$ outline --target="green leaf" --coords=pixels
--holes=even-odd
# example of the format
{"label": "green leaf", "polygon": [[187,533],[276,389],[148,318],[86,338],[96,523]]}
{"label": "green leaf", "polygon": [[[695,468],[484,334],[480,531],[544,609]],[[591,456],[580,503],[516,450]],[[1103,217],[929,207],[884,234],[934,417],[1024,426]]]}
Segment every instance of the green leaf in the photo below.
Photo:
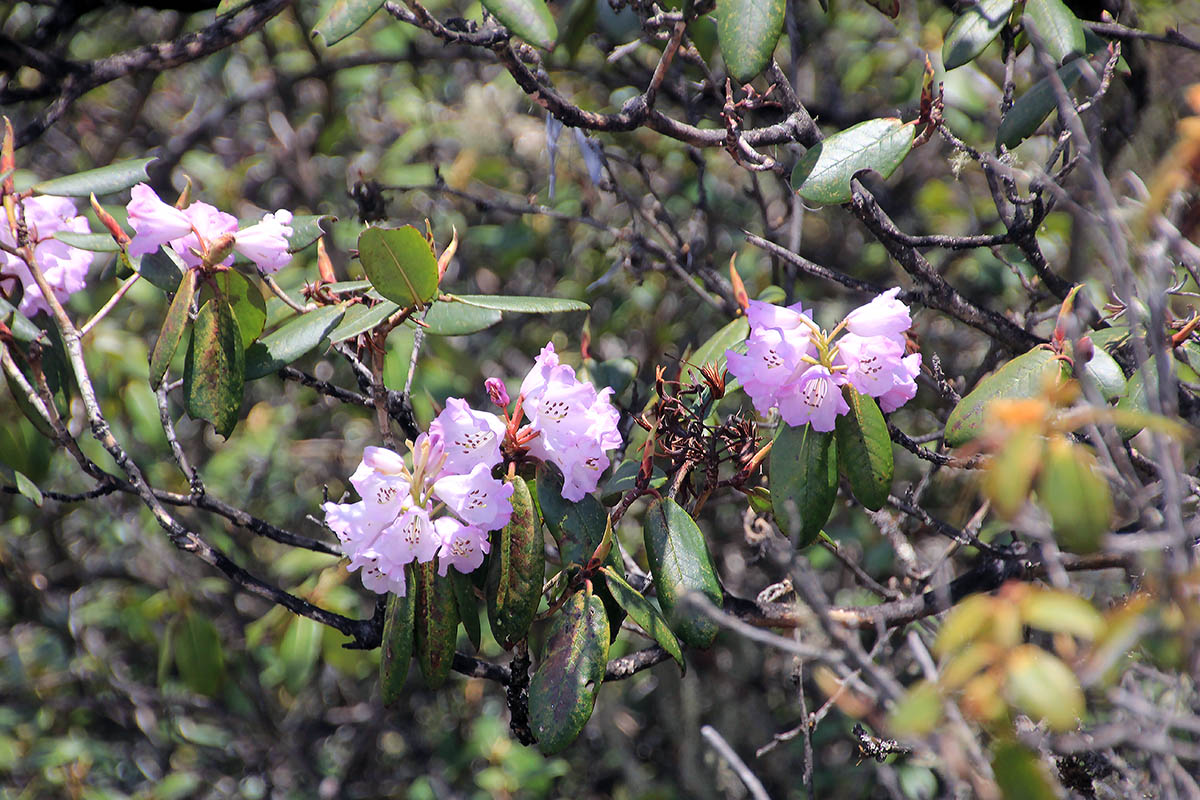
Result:
{"label": "green leaf", "polygon": [[332,46],[354,33],[374,15],[383,5],[383,0],[336,0],[325,16],[313,29],[313,36],[321,36],[326,46]]}
{"label": "green leaf", "polygon": [[473,306],[517,313],[543,314],[589,310],[590,306],[580,301],[559,298],[487,295],[454,295],[453,299]]}
{"label": "green leaf", "polygon": [[[1002,120],[997,131],[997,144],[1011,149],[1035,133],[1048,116],[1057,109],[1057,95],[1051,78],[1048,76],[1041,79],[1017,99]],[[1082,59],[1076,59],[1059,68],[1057,73],[1065,88],[1070,89],[1078,80],[1081,74]]]}
{"label": "green leaf", "polygon": [[386,603],[384,626],[381,645],[380,680],[382,698],[385,705],[390,705],[400,698],[410,667],[414,648],[415,626],[415,581],[412,566],[405,566],[407,590],[405,597],[389,593]]}
{"label": "green leaf", "polygon": [[819,205],[845,204],[852,199],[851,181],[860,171],[871,170],[877,172],[885,179],[889,178],[911,150],[915,134],[915,125],[895,118],[879,118],[865,121],[829,137],[809,149],[794,168],[791,179],[792,186],[804,200]]}
{"label": "green leaf", "polygon": [[994,774],[1004,800],[1055,800],[1058,796],[1047,772],[1035,753],[1015,741],[1003,741],[996,746],[992,764]]}
{"label": "green leaf", "polygon": [[547,639],[544,657],[530,683],[529,690],[530,721],[541,750],[547,754],[561,752],[576,738],[592,714],[597,692],[604,678],[608,655],[608,624],[603,603],[593,593],[580,592],[570,597],[554,618]]}
{"label": "green leaf", "polygon": [[41,328],[19,312],[18,308],[3,297],[0,297],[0,318],[11,330],[18,341],[29,342],[38,336]]}
{"label": "green leaf", "polygon": [[[617,502],[619,498],[636,487],[636,480],[640,467],[640,461],[626,460],[617,466],[601,491],[601,496],[604,503],[611,506]],[[664,472],[658,467],[653,467],[649,488],[658,488],[666,484],[667,478]]]}
{"label": "green leaf", "polygon": [[186,269],[178,255],[170,248],[160,248],[154,252],[143,255],[134,266],[139,273],[145,279],[157,288],[168,293],[174,292],[179,284],[182,274]]}
{"label": "green leaf", "polygon": [[1034,426],[1023,426],[1010,433],[984,474],[982,488],[999,515],[1011,520],[1024,506],[1030,494],[1034,478],[1043,461],[1045,440],[1041,430]]}
{"label": "green leaf", "polygon": [[213,623],[200,614],[185,612],[174,632],[173,650],[177,670],[187,686],[196,693],[213,696],[219,692],[224,679],[223,655],[219,635]]}
{"label": "green leaf", "polygon": [[427,333],[445,336],[466,335],[484,330],[499,322],[502,316],[500,311],[456,302],[435,302],[423,319]]}
{"label": "green leaf", "polygon": [[260,287],[235,270],[230,269],[216,274],[209,279],[212,283],[205,283],[204,299],[213,295],[213,283],[223,300],[229,303],[238,322],[244,348],[249,348],[262,332],[267,316],[266,302]]}
{"label": "green leaf", "polygon": [[474,648],[478,651],[481,645],[482,637],[479,609],[474,592],[472,578],[452,567],[447,572],[447,578],[451,581],[459,617]]}
{"label": "green leaf", "polygon": [[483,6],[507,28],[530,43],[548,51],[553,50],[558,34],[556,24],[544,0],[481,0]]}
{"label": "green leaf", "polygon": [[279,655],[284,668],[284,684],[292,694],[298,693],[310,679],[320,653],[324,628],[318,621],[306,617],[294,616],[289,623],[279,647]]}
{"label": "green leaf", "polygon": [[1084,697],[1077,676],[1069,667],[1056,657],[1036,646],[1027,644],[1019,646],[1008,656],[1005,692],[1010,702],[1018,709],[1036,721],[1044,720],[1053,731],[1067,731],[1075,728],[1085,709]]}
{"label": "green leaf", "polygon": [[1063,549],[1077,553],[1089,553],[1099,549],[1102,536],[1110,530],[1113,505],[1108,483],[1099,471],[1095,458],[1084,448],[1059,437],[1051,440],[1047,447],[1047,455],[1038,479],[1038,501],[1050,515],[1055,537]]}
{"label": "green leaf", "polygon": [[702,593],[715,607],[723,606],[723,595],[703,534],[686,511],[672,499],[666,498],[651,505],[646,514],[643,529],[647,557],[660,605],[680,639],[693,647],[706,648],[711,645],[718,631],[718,625],[701,609],[685,605],[685,598],[692,592]]}
{"label": "green leaf", "polygon": [[1096,385],[1102,397],[1107,401],[1111,402],[1120,398],[1124,395],[1127,384],[1124,374],[1116,360],[1105,350],[1101,347],[1094,347],[1092,358],[1085,364],[1083,369]]}
{"label": "green leaf", "polygon": [[221,16],[229,14],[240,10],[250,5],[254,0],[220,0],[216,9],[216,15]]}
{"label": "green leaf", "polygon": [[[1151,375],[1153,384],[1157,388],[1157,356],[1151,356],[1142,369],[1136,369],[1132,372],[1127,381],[1121,397],[1116,405],[1117,411],[1130,412],[1136,419],[1136,415],[1149,415],[1149,407],[1147,397],[1147,387],[1143,375],[1143,370]],[[1144,424],[1131,424],[1126,421],[1118,426],[1118,431],[1121,437],[1126,440],[1130,439],[1142,430]]]}
{"label": "green leaf", "polygon": [[[594,496],[586,495],[578,502],[569,501],[562,497],[563,477],[556,467],[544,463],[537,471],[538,504],[543,518],[558,546],[561,564],[565,567],[573,565],[586,566],[603,540],[608,528],[608,513]],[[596,592],[605,605],[613,639],[618,633],[626,614],[607,587],[606,582],[602,581],[596,587]],[[609,549],[605,562],[618,575],[624,575],[624,567],[620,558],[618,547],[614,546]]]}
{"label": "green leaf", "polygon": [[743,315],[726,324],[702,344],[689,356],[682,372],[681,381],[687,383],[701,383],[703,379],[700,374],[700,369],[707,364],[715,363],[721,371],[726,368],[726,351],[745,341],[749,334],[749,322]]}
{"label": "green leaf", "polygon": [[876,512],[886,503],[894,473],[893,451],[887,425],[877,404],[871,397],[862,395],[848,385],[842,390],[850,410],[836,419],[837,461],[844,469],[855,497],[868,509]]}
{"label": "green leaf", "polygon": [[985,430],[987,407],[993,400],[1034,397],[1040,395],[1047,381],[1060,381],[1070,369],[1047,348],[1039,346],[1015,358],[981,380],[955,407],[947,420],[943,439],[949,447],[960,447],[978,436]]}
{"label": "green leaf", "polygon": [[981,0],[973,5],[968,6],[947,30],[942,49],[943,62],[945,70],[952,70],[973,60],[996,38],[1008,20],[1014,5],[1013,0]]}
{"label": "green leaf", "polygon": [[1087,51],[1083,26],[1081,22],[1061,0],[1027,0],[1023,19],[1027,26],[1031,22],[1048,54],[1053,58],[1056,64],[1062,64],[1065,59],[1072,55],[1083,54]]}
{"label": "green leaf", "polygon": [[415,564],[414,575],[415,608],[414,615],[415,637],[414,642],[418,664],[429,688],[438,689],[445,681],[452,669],[459,621],[453,586],[449,579],[437,575],[434,561]]}
{"label": "green leaf", "polygon": [[195,271],[189,269],[182,278],[170,305],[152,352],[150,362],[150,386],[156,389],[162,381],[187,327],[189,313],[194,295],[197,277]]}
{"label": "green leaf", "polygon": [[369,279],[382,296],[404,307],[427,304],[436,297],[438,289],[438,270],[437,261],[425,236],[412,225],[396,229],[369,227],[360,235],[358,242],[360,261]]}
{"label": "green leaf", "polygon": [[65,230],[60,230],[52,234],[54,238],[72,247],[91,252],[109,252],[114,253],[120,251],[120,247],[109,233],[83,233]]}
{"label": "green leaf", "polygon": [[33,480],[19,470],[0,464],[0,473],[12,481],[19,494],[32,502],[36,507],[42,507],[44,500],[43,495]]}
{"label": "green leaf", "polygon": [[687,671],[680,643],[657,608],[631,586],[613,568],[605,566],[600,570],[606,577],[608,587],[617,602],[642,629],[676,660],[682,672]]}
{"label": "green leaf", "polygon": [[289,225],[293,231],[292,235],[288,238],[288,251],[294,254],[313,244],[325,233],[321,224],[324,220],[336,221],[337,217],[327,214],[322,215],[308,215],[294,216]]}
{"label": "green leaf", "polygon": [[814,431],[810,424],[800,427],[782,426],[774,442],[770,455],[770,484],[773,512],[781,530],[795,541],[798,548],[806,547],[814,542],[831,513],[837,492],[837,453],[834,447],[834,434]]}
{"label": "green leaf", "polygon": [[782,32],[786,0],[717,0],[715,14],[718,27],[718,39],[721,52],[730,73],[739,84],[748,83],[764,69],[770,60]]}
{"label": "green leaf", "polygon": [[940,656],[945,656],[957,650],[982,634],[994,614],[995,605],[993,599],[985,594],[973,594],[960,601],[947,615],[938,633],[933,646],[934,653]]}
{"label": "green leaf", "polygon": [[148,179],[145,167],[157,158],[151,157],[117,162],[98,168],[37,183],[31,187],[34,193],[59,196],[86,197],[93,193],[99,196],[124,190]]}
{"label": "green leaf", "polygon": [[246,352],[246,380],[253,380],[273,373],[301,357],[318,346],[337,325],[345,314],[345,307],[340,304],[335,306],[324,306],[296,317],[252,345]]}
{"label": "green leaf", "polygon": [[192,326],[192,334],[184,366],[183,384],[187,411],[192,418],[210,421],[218,433],[227,439],[236,425],[243,396],[245,373],[245,355],[237,322],[228,303],[210,300],[201,307]]}
{"label": "green leaf", "polygon": [[325,288],[334,294],[345,293],[363,292],[373,288],[370,280],[359,280],[355,281],[344,281],[325,284]]}
{"label": "green leaf", "polygon": [[598,391],[607,388],[613,389],[613,398],[619,397],[633,381],[638,371],[638,363],[635,359],[628,357],[619,357],[597,363],[592,358],[587,361],[590,378]]}
{"label": "green leaf", "polygon": [[329,334],[330,343],[336,343],[353,338],[373,329],[401,308],[400,305],[384,299],[373,306],[356,303],[349,306],[340,324]]}
{"label": "green leaf", "polygon": [[543,539],[527,484],[520,476],[509,479],[515,489],[512,497],[513,513],[509,523],[504,529],[494,532],[486,586],[489,620],[494,637],[506,649],[510,649],[528,632],[540,600],[545,568]]}

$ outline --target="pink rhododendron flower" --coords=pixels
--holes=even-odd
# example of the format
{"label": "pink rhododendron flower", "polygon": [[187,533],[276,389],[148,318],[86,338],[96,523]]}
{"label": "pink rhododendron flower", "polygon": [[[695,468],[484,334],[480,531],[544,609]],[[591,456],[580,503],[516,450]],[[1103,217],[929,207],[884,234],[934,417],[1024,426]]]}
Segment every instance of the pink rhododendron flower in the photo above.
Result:
{"label": "pink rhododendron flower", "polygon": [[292,219],[291,212],[281,209],[272,214],[266,214],[261,222],[235,233],[235,251],[254,262],[263,272],[273,273],[289,263],[292,257],[288,250],[288,239],[293,233],[290,223]]}
{"label": "pink rhododendron flower", "polygon": [[622,442],[618,429],[619,412],[611,403],[612,389],[606,388],[598,392],[592,383],[579,381],[570,366],[560,364],[552,343],[547,343],[521,385],[522,407],[529,420],[529,430],[538,433],[528,444],[528,450],[534,457],[556,464],[564,475],[563,498],[577,502],[596,489],[601,475],[610,463],[605,451],[619,447]]}
{"label": "pink rhododendron flower", "polygon": [[499,378],[489,378],[485,380],[485,388],[492,402],[501,409],[506,409],[510,403],[510,399],[504,384]]}
{"label": "pink rhododendron flower", "polygon": [[[211,205],[198,201],[190,204],[183,210],[195,230],[169,243],[187,267],[199,266],[204,259],[196,252],[204,252],[206,245],[223,235],[235,233],[237,229],[237,219],[230,214],[223,212]],[[227,266],[233,263],[232,253],[220,263]],[[197,232],[204,242],[203,246],[197,236]]]}
{"label": "pink rhododendron flower", "polygon": [[[90,231],[87,219],[77,214],[74,203],[68,197],[38,196],[25,199],[22,204],[27,228],[34,247],[34,258],[56,299],[63,303],[73,293],[85,288],[87,272],[93,260],[93,253],[68,246],[52,236],[60,230],[86,234]],[[24,287],[18,310],[28,317],[40,311],[49,311],[49,306],[27,265],[22,258],[0,250],[0,270],[6,277],[0,280],[0,288],[7,292],[14,292],[16,280]],[[11,247],[16,247],[16,241],[6,221],[0,223],[0,240]]]}
{"label": "pink rhododendron flower", "polygon": [[448,567],[452,566],[461,573],[468,573],[478,568],[482,563],[484,555],[490,552],[490,543],[486,532],[480,528],[466,525],[450,517],[441,517],[434,522],[442,544],[438,553],[439,567],[438,574],[445,577]]}
{"label": "pink rhododendron flower", "polygon": [[132,199],[127,206],[128,220],[135,233],[129,248],[129,256],[134,257],[144,255],[155,251],[162,245],[191,233],[192,222],[183,211],[162,201],[146,183],[139,183],[131,189]]}
{"label": "pink rhododendron flower", "polygon": [[463,399],[449,398],[444,409],[430,425],[430,432],[438,434],[442,440],[446,456],[445,471],[455,474],[468,473],[475,463],[482,463],[490,468],[500,463],[502,459],[500,447],[505,431],[504,423],[492,413],[474,411]]}
{"label": "pink rhododendron flower", "polygon": [[820,329],[800,304],[784,308],[752,300],[746,312],[751,330],[743,353],[726,350],[728,370],[739,380],[759,413],[765,416],[776,407],[789,426],[810,423],[818,431],[832,431],[837,416],[849,412],[841,387],[848,385],[861,394],[877,398],[882,410],[890,413],[916,395],[915,379],[920,367],[920,355],[905,356],[905,333],[912,324],[908,309],[898,298],[899,288],[890,290],[852,311],[830,334]]}
{"label": "pink rhododendron flower", "polygon": [[[471,410],[462,400],[450,398],[447,408],[426,434],[421,434],[411,445],[410,460],[387,448],[367,447],[350,481],[362,499],[355,503],[324,503],[326,524],[336,534],[351,571],[361,570],[364,586],[378,592],[406,592],[403,570],[411,562],[426,563],[440,556],[440,573],[444,575],[448,564],[465,573],[478,567],[488,549],[487,532],[505,526],[511,517],[513,486],[491,477],[491,468],[501,460],[496,431],[486,417],[495,417]],[[454,516],[433,517],[441,504]],[[504,428],[497,418],[494,423],[502,436]],[[469,438],[474,446],[462,445]]]}

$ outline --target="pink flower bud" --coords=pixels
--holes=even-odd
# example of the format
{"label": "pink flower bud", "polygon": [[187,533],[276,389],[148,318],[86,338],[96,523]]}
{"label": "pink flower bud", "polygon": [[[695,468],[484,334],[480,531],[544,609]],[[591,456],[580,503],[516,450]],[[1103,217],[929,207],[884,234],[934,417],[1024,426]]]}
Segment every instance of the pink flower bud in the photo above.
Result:
{"label": "pink flower bud", "polygon": [[502,409],[506,409],[509,405],[510,399],[504,384],[499,378],[488,378],[485,382],[485,387],[490,399],[494,404]]}

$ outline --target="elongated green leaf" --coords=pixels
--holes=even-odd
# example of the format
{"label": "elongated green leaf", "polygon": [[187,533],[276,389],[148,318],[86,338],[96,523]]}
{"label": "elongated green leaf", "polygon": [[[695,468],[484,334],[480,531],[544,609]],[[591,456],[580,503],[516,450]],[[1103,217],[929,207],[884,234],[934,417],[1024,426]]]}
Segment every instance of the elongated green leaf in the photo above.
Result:
{"label": "elongated green leaf", "polygon": [[401,308],[398,304],[385,300],[373,306],[367,306],[361,303],[355,303],[348,308],[340,324],[329,334],[330,343],[336,343],[353,338],[373,329]]}
{"label": "elongated green leaf", "polygon": [[213,623],[200,614],[187,612],[175,628],[172,647],[178,672],[191,691],[214,697],[219,691],[224,680],[223,654],[219,636]]}
{"label": "elongated green leaf", "polygon": [[892,446],[886,422],[875,401],[870,397],[859,394],[852,386],[845,386],[843,392],[850,411],[836,419],[837,462],[844,469],[855,497],[868,509],[877,511],[886,503],[894,473],[894,466]]}
{"label": "elongated green leaf", "polygon": [[262,332],[267,316],[266,303],[261,288],[236,270],[229,270],[215,274],[211,279],[212,284],[206,283],[202,298],[213,297],[214,288],[225,301],[229,303],[238,322],[244,348],[249,348]]}
{"label": "elongated green leaf", "polygon": [[1094,552],[1099,548],[1101,537],[1110,530],[1113,504],[1108,483],[1100,473],[1096,461],[1088,451],[1061,438],[1051,439],[1047,449],[1047,455],[1038,479],[1038,501],[1050,515],[1056,540],[1064,550],[1079,553]]}
{"label": "elongated green leaf", "polygon": [[623,577],[610,567],[605,567],[601,570],[606,577],[607,584],[617,602],[642,629],[676,660],[682,672],[687,670],[679,641],[671,630],[666,620],[652,603],[628,584]]}
{"label": "elongated green leaf", "polygon": [[[1033,135],[1050,114],[1057,109],[1057,95],[1052,80],[1047,76],[1036,83],[1016,100],[1002,120],[997,132],[996,142],[1008,148],[1013,148],[1029,137]],[[1081,74],[1081,59],[1076,59],[1058,69],[1058,77],[1068,90],[1077,82]]]}
{"label": "elongated green leaf", "polygon": [[380,667],[380,682],[383,702],[387,705],[394,703],[400,696],[409,671],[413,653],[415,632],[415,580],[411,566],[406,567],[407,593],[403,597],[389,593],[386,603]]}
{"label": "elongated green leaf", "polygon": [[942,50],[943,63],[946,70],[952,70],[973,60],[996,38],[1009,18],[1014,5],[1013,0],[980,0],[963,11],[947,29]]}
{"label": "elongated green leaf", "polygon": [[985,427],[987,406],[994,400],[1033,397],[1040,394],[1048,381],[1056,382],[1064,376],[1069,368],[1050,351],[1044,347],[1037,347],[1010,361],[980,381],[978,385],[959,402],[948,418],[944,435],[944,442],[951,447],[958,447],[970,441],[982,433]]}
{"label": "elongated green leaf", "polygon": [[326,214],[321,215],[302,215],[293,217],[290,226],[294,231],[288,239],[288,252],[296,253],[315,243],[325,232],[321,223],[326,220],[336,221],[337,217]]}
{"label": "elongated green leaf", "polygon": [[576,738],[592,714],[597,692],[604,678],[608,655],[608,624],[603,603],[592,593],[580,592],[569,598],[555,617],[546,642],[545,655],[530,683],[529,692],[530,719],[541,750],[547,754],[561,752]]}
{"label": "elongated green leaf", "polygon": [[[565,567],[573,565],[586,566],[603,540],[608,527],[608,513],[594,496],[586,495],[578,502],[569,501],[562,497],[563,478],[557,467],[545,463],[537,471],[538,505],[547,527],[558,544],[561,564]],[[614,640],[626,615],[609,590],[605,581],[600,580],[594,589],[605,605]],[[605,562],[615,573],[622,576],[626,574],[616,545],[609,549]]]}
{"label": "elongated green leaf", "polygon": [[426,326],[425,330],[430,334],[446,336],[465,335],[474,333],[487,329],[501,320],[502,314],[498,310],[454,302],[435,302],[423,319]]}
{"label": "elongated green leaf", "polygon": [[325,16],[313,29],[313,36],[319,35],[327,46],[332,46],[355,32],[373,16],[383,5],[383,0],[336,0]]}
{"label": "elongated green leaf", "polygon": [[39,194],[75,197],[87,197],[93,193],[100,196],[121,191],[148,179],[145,166],[157,159],[151,157],[117,162],[98,168],[33,184],[32,190]]}
{"label": "elongated green leaf", "polygon": [[192,326],[192,335],[185,361],[183,383],[187,411],[191,417],[210,421],[217,432],[227,439],[236,425],[243,395],[245,370],[245,356],[237,321],[228,302],[209,301],[201,307]]}
{"label": "elongated green leaf", "polygon": [[717,607],[723,606],[723,594],[703,535],[687,512],[672,499],[666,498],[653,504],[647,511],[643,528],[647,557],[659,602],[673,629],[682,641],[694,647],[705,648],[711,645],[718,631],[718,625],[701,609],[685,606],[685,597],[692,592],[701,593]]}
{"label": "elongated green leaf", "polygon": [[834,446],[834,434],[814,431],[810,424],[799,427],[783,426],[776,438],[770,454],[770,486],[773,511],[781,530],[795,540],[798,548],[806,547],[814,542],[831,513],[837,491],[837,452]]}
{"label": "elongated green leaf", "polygon": [[246,380],[253,380],[271,374],[301,357],[318,346],[338,324],[344,315],[345,309],[343,305],[321,307],[294,318],[284,325],[253,344],[246,352]]}
{"label": "elongated green leaf", "polygon": [[864,170],[876,171],[885,179],[890,177],[911,150],[915,134],[915,125],[893,118],[879,118],[865,121],[829,137],[808,150],[792,172],[791,185],[805,201],[820,205],[831,205],[849,202],[851,198],[851,179]]}
{"label": "elongated green leaf", "polygon": [[152,351],[150,363],[150,385],[155,388],[161,383],[186,329],[188,320],[188,314],[193,300],[196,283],[196,272],[188,269],[180,282]]}
{"label": "elongated green leaf", "polygon": [[515,490],[512,496],[513,513],[508,525],[500,531],[494,532],[486,586],[489,620],[494,637],[506,649],[511,649],[528,631],[538,606],[545,570],[543,539],[527,484],[520,476],[511,479]]}
{"label": "elongated green leaf", "polygon": [[415,603],[414,620],[415,633],[414,642],[418,665],[429,687],[435,689],[440,687],[449,675],[453,662],[459,618],[452,584],[449,578],[438,577],[434,561],[416,564],[413,571],[414,577]]}
{"label": "elongated green leaf", "polygon": [[1107,630],[1107,624],[1102,614],[1093,607],[1091,603],[1082,597],[1067,591],[1046,589],[1038,589],[1023,596],[1020,604],[1022,622],[1031,627],[1054,633],[1065,633],[1091,640],[1099,638]]}
{"label": "elongated green leaf", "polygon": [[356,281],[344,281],[327,284],[324,287],[335,294],[342,293],[349,293],[366,291],[373,288],[370,280],[360,280]]}
{"label": "elongated green leaf", "polygon": [[484,7],[511,31],[531,43],[548,51],[553,50],[558,34],[556,24],[544,0],[481,0]]}
{"label": "elongated green leaf", "polygon": [[769,61],[782,32],[786,0],[717,0],[715,14],[718,27],[718,42],[728,70],[738,83],[747,83],[761,72]]}
{"label": "elongated green leaf", "polygon": [[1035,645],[1021,645],[1009,656],[1006,692],[1011,703],[1034,720],[1044,720],[1053,731],[1073,730],[1084,710],[1084,697],[1076,674],[1059,659]]}
{"label": "elongated green leaf", "polygon": [[589,310],[590,306],[580,301],[559,298],[486,295],[455,295],[454,299],[460,302],[475,306],[509,312],[541,314]]}
{"label": "elongated green leaf", "polygon": [[726,351],[745,341],[749,334],[749,322],[743,315],[726,324],[703,343],[687,358],[687,363],[684,367],[681,382],[698,383],[702,381],[700,370],[704,365],[714,363],[723,371],[726,367]]}
{"label": "elongated green leaf", "polygon": [[54,238],[72,247],[92,252],[119,252],[120,247],[109,233],[82,233],[64,230],[53,233]]}
{"label": "elongated green leaf", "polygon": [[369,227],[360,236],[358,241],[360,262],[375,288],[386,298],[404,307],[429,303],[438,293],[438,270],[437,261],[424,235],[412,225],[396,229]]}
{"label": "elongated green leaf", "polygon": [[447,578],[451,581],[454,592],[458,614],[470,641],[476,650],[480,649],[482,638],[479,608],[474,592],[473,582],[470,576],[459,572],[454,567],[447,570]]}
{"label": "elongated green leaf", "polygon": [[185,268],[181,260],[171,249],[160,248],[156,251],[141,256],[134,265],[139,274],[146,280],[157,288],[165,292],[174,292],[178,286],[183,272]]}
{"label": "elongated green leaf", "polygon": [[13,333],[14,337],[19,341],[28,342],[36,338],[41,329],[18,310],[19,309],[3,297],[0,297],[0,321],[4,322]]}
{"label": "elongated green leaf", "polygon": [[32,502],[36,507],[42,507],[44,500],[43,496],[35,482],[22,472],[0,463],[0,474],[12,482],[19,494]]}
{"label": "elongated green leaf", "polygon": [[1031,23],[1047,52],[1057,64],[1062,64],[1065,59],[1072,55],[1086,53],[1086,47],[1083,24],[1061,0],[1027,0],[1023,19],[1027,26]]}

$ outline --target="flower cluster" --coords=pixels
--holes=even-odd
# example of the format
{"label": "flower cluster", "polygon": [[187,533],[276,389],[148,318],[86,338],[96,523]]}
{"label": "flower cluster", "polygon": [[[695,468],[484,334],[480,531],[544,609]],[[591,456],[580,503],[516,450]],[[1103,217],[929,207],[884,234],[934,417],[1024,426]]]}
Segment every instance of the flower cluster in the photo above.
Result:
{"label": "flower cluster", "polygon": [[830,334],[821,330],[799,303],[785,308],[751,300],[747,313],[751,328],[745,355],[727,350],[728,370],[740,380],[758,412],[764,416],[773,408],[778,408],[784,421],[795,427],[810,422],[816,431],[832,431],[837,416],[850,410],[839,387],[849,385],[862,394],[877,398],[880,408],[888,413],[903,405],[916,394],[915,380],[922,362],[919,352],[907,356],[904,333],[912,324],[907,307],[897,299],[898,288],[886,292],[852,311]]}
{"label": "flower cluster", "polygon": [[[479,567],[490,548],[487,532],[503,527],[511,517],[513,486],[492,477],[492,467],[501,462],[500,443],[503,428],[492,427],[486,417],[496,417],[471,410],[464,401],[452,399],[427,432],[411,444],[412,466],[400,455],[386,448],[366,447],[361,463],[349,480],[363,499],[355,503],[324,503],[326,522],[339,538],[351,571],[361,568],[364,586],[379,593],[405,594],[404,566],[413,561],[425,563],[439,557],[439,573],[444,576],[450,565],[463,574]],[[433,516],[443,507],[453,515]]]}
{"label": "flower cluster", "polygon": [[[129,221],[136,234],[131,243],[129,253],[131,257],[152,253],[162,245],[169,244],[188,267],[200,266],[212,247],[231,241],[232,249],[254,262],[263,272],[274,273],[291,261],[287,240],[292,234],[292,212],[282,210],[266,214],[260,222],[239,231],[237,218],[199,200],[180,210],[162,201],[147,184],[138,184],[132,188],[132,198],[127,207]],[[219,263],[226,265],[232,264],[233,255],[231,251]]]}
{"label": "flower cluster", "polygon": [[[89,226],[85,217],[78,215],[73,202],[66,198],[50,196],[38,196],[25,199],[22,203],[25,222],[31,241],[34,245],[34,258],[57,299],[62,303],[71,294],[85,287],[87,272],[92,262],[93,253],[69,246],[54,238],[53,234],[59,231],[89,233]],[[10,294],[15,287],[14,282],[19,281],[24,288],[18,311],[29,317],[41,310],[49,311],[49,306],[24,260],[0,250],[0,288]],[[11,247],[16,247],[16,240],[7,223],[0,223],[0,241]]]}
{"label": "flower cluster", "polygon": [[[600,477],[610,463],[605,451],[621,446],[622,441],[618,430],[619,412],[611,403],[611,387],[598,392],[592,383],[579,381],[570,366],[560,364],[553,345],[549,342],[542,350],[521,386],[519,403],[530,424],[522,430],[528,451],[533,457],[556,464],[564,475],[563,498],[576,502],[596,489]],[[529,439],[526,431],[538,434]]]}

